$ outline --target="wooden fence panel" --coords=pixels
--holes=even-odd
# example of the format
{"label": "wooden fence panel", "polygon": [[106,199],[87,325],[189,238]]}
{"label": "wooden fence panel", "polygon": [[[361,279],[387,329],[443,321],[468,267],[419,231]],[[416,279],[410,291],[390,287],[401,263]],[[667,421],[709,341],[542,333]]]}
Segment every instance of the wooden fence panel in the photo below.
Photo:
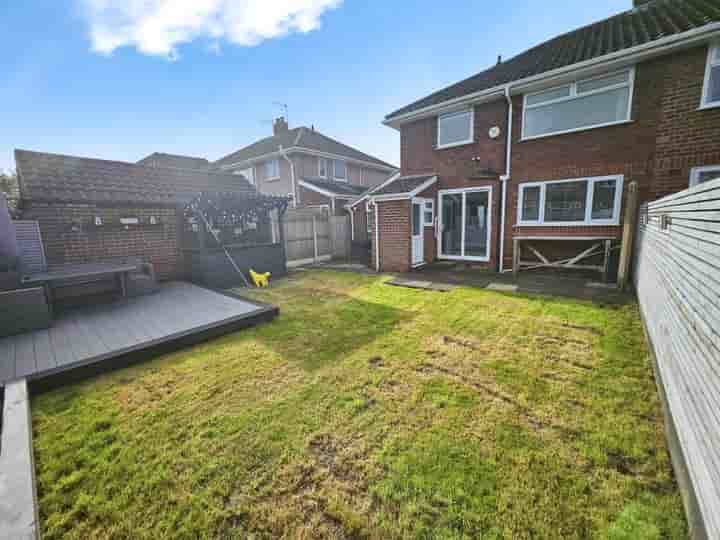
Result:
{"label": "wooden fence panel", "polygon": [[332,249],[332,254],[334,258],[350,258],[350,220],[349,216],[330,216],[330,230]]}
{"label": "wooden fence panel", "polygon": [[284,233],[287,262],[290,267],[316,262],[329,260],[335,257],[348,257],[349,247],[341,238],[349,237],[350,230],[349,217],[341,216],[329,216],[326,212],[300,209],[288,211],[284,219]]}
{"label": "wooden fence panel", "polygon": [[642,206],[638,222],[634,282],[643,318],[656,360],[656,374],[664,395],[666,409],[675,439],[670,444],[694,535],[699,538],[720,538],[720,180],[714,180]]}

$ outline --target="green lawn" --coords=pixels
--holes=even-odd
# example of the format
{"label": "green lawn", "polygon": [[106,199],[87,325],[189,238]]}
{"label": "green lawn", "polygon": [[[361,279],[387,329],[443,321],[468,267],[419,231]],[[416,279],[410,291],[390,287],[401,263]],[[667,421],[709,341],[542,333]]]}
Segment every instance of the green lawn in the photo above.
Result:
{"label": "green lawn", "polygon": [[636,305],[608,307],[578,301],[514,295],[460,288],[446,294],[386,286],[381,277],[311,270],[274,283],[269,291],[252,291],[252,297],[281,306],[281,315],[273,322],[34,398],[33,416],[39,501],[44,538],[404,538],[586,538],[645,539],[686,537],[686,524],[663,438],[661,414]]}

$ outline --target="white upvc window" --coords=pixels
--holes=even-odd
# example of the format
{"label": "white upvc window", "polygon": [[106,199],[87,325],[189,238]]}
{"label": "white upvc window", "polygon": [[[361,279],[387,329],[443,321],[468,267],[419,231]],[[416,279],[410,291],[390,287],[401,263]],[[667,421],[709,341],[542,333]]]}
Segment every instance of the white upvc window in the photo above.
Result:
{"label": "white upvc window", "polygon": [[690,187],[706,182],[720,178],[720,165],[715,165],[711,166],[704,166],[691,169],[690,178]]}
{"label": "white upvc window", "polygon": [[541,182],[529,182],[520,184],[519,188],[517,224],[523,226],[556,226],[619,225],[623,184],[623,176],[619,175]]}
{"label": "white upvc window", "polygon": [[463,145],[472,143],[474,138],[474,113],[472,109],[469,109],[438,116],[437,129],[437,148],[440,149]]}
{"label": "white upvc window", "polygon": [[423,225],[426,227],[430,227],[434,225],[434,200],[425,200],[423,206]]}
{"label": "white upvc window", "polygon": [[319,158],[318,161],[318,176],[321,178],[327,178],[328,174],[328,160],[324,158]]}
{"label": "white upvc window", "polygon": [[279,168],[279,159],[272,159],[265,162],[264,163],[265,180],[270,180],[279,179],[280,175]]}
{"label": "white upvc window", "polygon": [[522,138],[528,139],[608,126],[630,121],[635,71],[633,67],[625,70],[581,80],[538,92],[524,95]]}
{"label": "white upvc window", "polygon": [[720,107],[720,43],[715,43],[709,47],[702,97],[701,108]]}
{"label": "white upvc window", "polygon": [[339,160],[333,160],[333,176],[336,180],[347,181],[347,167],[345,161]]}
{"label": "white upvc window", "polygon": [[245,177],[248,181],[249,182],[254,185],[255,184],[254,171],[252,167],[244,169],[235,171],[234,174],[241,175]]}

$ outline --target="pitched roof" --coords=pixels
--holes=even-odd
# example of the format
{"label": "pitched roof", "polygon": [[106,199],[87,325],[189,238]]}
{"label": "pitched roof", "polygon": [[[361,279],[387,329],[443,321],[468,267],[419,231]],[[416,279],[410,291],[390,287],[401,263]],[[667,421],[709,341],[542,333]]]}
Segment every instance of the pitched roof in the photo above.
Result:
{"label": "pitched roof", "polygon": [[286,150],[293,147],[302,148],[319,152],[341,156],[346,158],[373,164],[386,168],[396,168],[395,166],[353,148],[322,134],[316,130],[305,127],[297,127],[260,140],[220,159],[215,162],[214,166],[221,166],[244,162],[269,154],[277,152],[281,145]]}
{"label": "pitched roof", "polygon": [[335,195],[353,198],[358,197],[366,191],[365,187],[342,182],[313,177],[304,177],[299,180],[324,191],[329,192]]}
{"label": "pitched roof", "polygon": [[173,204],[192,197],[201,191],[244,192],[256,191],[243,176],[185,169],[149,167],[130,163],[21,150],[14,150],[20,186],[21,197],[26,200],[64,202],[157,204]]}
{"label": "pitched roof", "polygon": [[150,167],[173,168],[180,168],[205,170],[210,168],[211,164],[208,160],[204,158],[181,155],[164,153],[159,152],[155,152],[138,161],[137,165],[144,165]]}
{"label": "pitched roof", "polygon": [[450,100],[505,84],[648,43],[666,37],[682,33],[720,20],[720,0],[652,0],[645,4],[606,19],[553,38],[493,67],[431,94],[387,115],[386,120]]}
{"label": "pitched roof", "polygon": [[385,195],[401,195],[411,193],[427,182],[436,177],[435,173],[427,175],[422,175],[402,176],[376,190],[370,192],[372,196]]}

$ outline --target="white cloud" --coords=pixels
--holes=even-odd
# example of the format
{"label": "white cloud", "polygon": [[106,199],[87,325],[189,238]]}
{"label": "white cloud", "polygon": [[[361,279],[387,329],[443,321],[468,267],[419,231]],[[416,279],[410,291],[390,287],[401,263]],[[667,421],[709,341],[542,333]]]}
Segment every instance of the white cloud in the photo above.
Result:
{"label": "white cloud", "polygon": [[265,40],[280,37],[294,32],[307,33],[320,27],[322,14],[328,10],[338,7],[344,0],[82,0],[89,23],[92,48],[95,52],[108,55],[122,47],[134,47],[143,54],[163,56],[174,60],[178,55],[177,46],[198,39],[209,39],[213,43],[212,48],[219,52],[220,40],[242,46],[253,46]]}

